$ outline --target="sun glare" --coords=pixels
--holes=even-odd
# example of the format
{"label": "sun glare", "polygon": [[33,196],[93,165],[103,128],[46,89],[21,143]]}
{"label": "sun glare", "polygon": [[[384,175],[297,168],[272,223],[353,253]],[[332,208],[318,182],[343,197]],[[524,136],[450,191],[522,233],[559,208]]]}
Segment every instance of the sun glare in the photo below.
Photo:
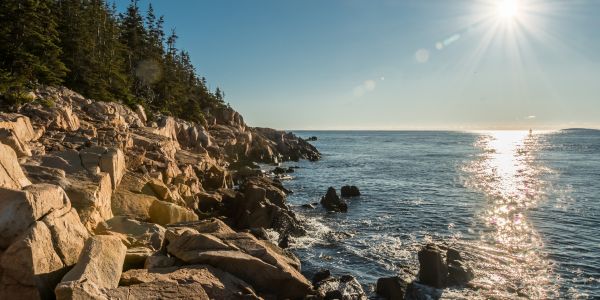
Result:
{"label": "sun glare", "polygon": [[519,10],[518,0],[500,0],[497,5],[496,10],[497,16],[498,16],[504,19],[512,19],[518,16]]}

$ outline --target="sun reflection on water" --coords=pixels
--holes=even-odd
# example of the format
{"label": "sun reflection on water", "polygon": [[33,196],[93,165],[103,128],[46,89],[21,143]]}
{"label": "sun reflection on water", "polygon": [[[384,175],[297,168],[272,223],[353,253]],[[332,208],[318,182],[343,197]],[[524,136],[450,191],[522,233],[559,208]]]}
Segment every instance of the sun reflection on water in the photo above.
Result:
{"label": "sun reflection on water", "polygon": [[540,299],[557,297],[556,288],[552,283],[552,264],[546,259],[542,240],[527,218],[527,210],[534,207],[544,196],[544,182],[541,175],[550,170],[536,163],[536,154],[543,140],[543,135],[533,134],[526,131],[495,131],[482,133],[474,145],[483,150],[482,154],[463,168],[469,174],[466,184],[469,188],[483,193],[488,201],[479,216],[481,224],[475,230],[481,233],[480,240],[475,246],[474,255],[479,256],[479,264],[477,268],[481,275],[474,283],[489,292],[488,297],[512,297],[517,296]]}

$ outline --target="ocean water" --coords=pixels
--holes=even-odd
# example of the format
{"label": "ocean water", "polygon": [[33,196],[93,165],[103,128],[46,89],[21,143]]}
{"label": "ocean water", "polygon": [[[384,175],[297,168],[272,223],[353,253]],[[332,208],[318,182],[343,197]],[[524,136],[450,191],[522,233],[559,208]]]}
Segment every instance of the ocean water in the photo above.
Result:
{"label": "ocean water", "polygon": [[[309,276],[321,268],[328,268],[336,275],[351,274],[358,278],[367,291],[372,291],[377,278],[394,275],[401,268],[418,269],[416,252],[427,242],[444,242],[460,250],[473,265],[476,277],[473,283],[479,290],[444,289],[443,298],[485,298],[512,299],[521,297],[534,299],[569,298],[587,299],[600,298],[600,130],[564,130],[549,132],[502,131],[478,132],[425,132],[421,131],[369,132],[300,131],[295,133],[304,137],[315,135],[319,138],[313,144],[324,154],[320,162],[303,161],[286,165],[299,167],[284,184],[295,192],[287,199],[309,230],[309,235],[293,240],[291,247],[303,262],[303,272]],[[346,184],[359,186],[362,196],[348,199],[349,207],[348,213],[328,213],[319,205],[314,209],[302,208],[302,204],[318,202],[330,185],[339,188]]]}

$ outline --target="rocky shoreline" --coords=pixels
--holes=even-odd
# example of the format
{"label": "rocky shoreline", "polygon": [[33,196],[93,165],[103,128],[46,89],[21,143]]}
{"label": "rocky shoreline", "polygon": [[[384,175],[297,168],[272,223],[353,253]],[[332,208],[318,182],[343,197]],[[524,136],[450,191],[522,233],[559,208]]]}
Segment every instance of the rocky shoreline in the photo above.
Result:
{"label": "rocky shoreline", "polygon": [[[341,299],[365,299],[366,295],[360,284],[352,276],[321,271],[310,281],[301,273],[301,262],[286,248],[290,238],[306,234],[302,224],[286,202],[286,195],[290,193],[277,178],[266,176],[255,163],[277,164],[283,161],[320,160],[320,154],[315,147],[293,134],[266,128],[253,128],[246,125],[241,115],[228,107],[209,112],[206,124],[198,124],[152,113],[150,119],[142,106],[131,109],[121,104],[93,101],[65,88],[43,87],[30,94],[36,100],[8,112],[0,112],[0,283],[0,299]],[[438,248],[428,246],[421,262],[420,282],[440,288],[450,284],[464,285],[472,275],[453,251],[447,250],[445,263]],[[391,299],[402,299],[411,293],[419,298],[412,280],[394,277],[377,282],[378,295]],[[331,187],[321,202],[330,211],[344,211],[349,208]],[[341,188],[342,197],[361,195],[356,186]],[[277,231],[279,241],[269,241],[267,230]],[[294,171],[277,167],[274,172],[281,175]]]}

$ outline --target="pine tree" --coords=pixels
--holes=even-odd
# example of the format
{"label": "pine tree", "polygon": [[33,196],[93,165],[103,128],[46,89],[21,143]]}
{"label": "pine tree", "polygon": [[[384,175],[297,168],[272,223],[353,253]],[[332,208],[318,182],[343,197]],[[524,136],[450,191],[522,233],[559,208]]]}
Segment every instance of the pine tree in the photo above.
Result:
{"label": "pine tree", "polygon": [[2,0],[0,4],[0,76],[2,80],[0,90],[5,101],[10,102],[20,102],[18,95],[27,89],[31,89],[38,84],[60,84],[65,75],[66,67],[60,60],[61,50],[58,45],[58,37],[56,16],[51,9],[54,3],[50,1],[36,0]]}

